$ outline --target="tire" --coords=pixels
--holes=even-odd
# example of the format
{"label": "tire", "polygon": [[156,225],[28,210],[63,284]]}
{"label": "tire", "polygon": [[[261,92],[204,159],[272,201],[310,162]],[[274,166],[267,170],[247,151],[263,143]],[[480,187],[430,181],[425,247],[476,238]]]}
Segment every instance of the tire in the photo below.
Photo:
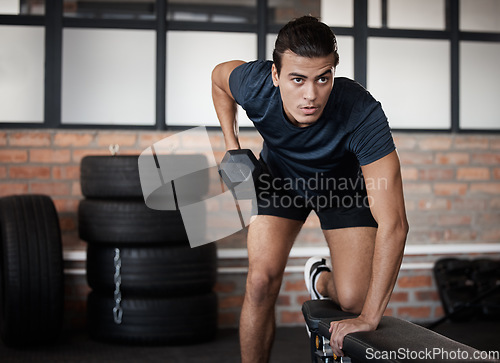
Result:
{"label": "tire", "polygon": [[80,201],[78,213],[79,227],[79,237],[89,243],[94,242],[102,243],[140,245],[148,243],[175,244],[187,244],[188,239],[181,215],[179,211],[157,211],[148,208],[142,200],[119,201],[115,200],[96,200],[87,199]]}
{"label": "tire", "polygon": [[138,155],[125,155],[123,156],[87,156],[82,159],[80,168],[81,172],[80,178],[82,193],[86,198],[142,198],[143,196],[140,181],[138,166]]}
{"label": "tire", "polygon": [[[213,243],[192,249],[188,246],[153,247],[145,248],[120,247],[121,267],[121,290],[124,296],[167,296],[171,297],[185,295],[201,294],[211,292],[216,283],[217,264],[216,247]],[[103,293],[112,293],[115,288],[114,278],[115,268],[114,264],[115,248],[108,246],[93,243],[88,245],[87,256],[87,280],[90,287],[94,290]]]}
{"label": "tire", "polygon": [[17,346],[55,342],[62,328],[64,291],[63,284],[63,267],[61,238],[58,217],[53,202],[49,197],[40,195],[23,195],[0,198],[0,245],[1,249],[0,270],[0,303],[2,307],[0,314],[0,328],[2,338],[6,345]]}
{"label": "tire", "polygon": [[[86,198],[138,198],[143,199],[143,193],[141,185],[138,162],[140,156],[136,155],[124,155],[122,156],[87,156],[82,159],[81,164],[81,174],[80,178],[82,193]],[[197,199],[207,193],[209,184],[208,163],[206,156],[194,154],[192,155],[166,155],[160,156],[160,161],[164,164],[170,164],[174,168],[179,165],[191,165],[201,169],[197,172],[178,178],[176,182],[179,188],[186,188],[185,193],[192,196]]]}
{"label": "tire", "polygon": [[217,298],[215,293],[194,296],[171,298],[123,298],[121,304],[123,315],[121,324],[114,323],[113,310],[115,304],[112,293],[105,295],[92,291],[88,297],[88,316],[89,334],[94,340],[109,342],[135,344],[193,344],[211,340],[215,337],[217,329]]}

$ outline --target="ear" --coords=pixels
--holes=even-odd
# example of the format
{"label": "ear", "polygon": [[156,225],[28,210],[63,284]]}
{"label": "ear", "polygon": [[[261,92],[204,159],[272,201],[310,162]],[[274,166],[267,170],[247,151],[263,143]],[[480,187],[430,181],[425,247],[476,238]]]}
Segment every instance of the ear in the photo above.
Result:
{"label": "ear", "polygon": [[274,63],[272,65],[272,78],[274,86],[277,87],[279,86],[279,77],[277,69]]}

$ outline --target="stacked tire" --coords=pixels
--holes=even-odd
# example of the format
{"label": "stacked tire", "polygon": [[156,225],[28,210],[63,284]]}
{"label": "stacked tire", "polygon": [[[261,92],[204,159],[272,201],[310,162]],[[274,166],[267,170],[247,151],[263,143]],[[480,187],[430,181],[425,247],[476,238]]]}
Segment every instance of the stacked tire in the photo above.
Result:
{"label": "stacked tire", "polygon": [[123,343],[148,344],[183,344],[214,339],[217,329],[217,298],[213,290],[216,280],[217,261],[215,244],[209,244],[191,249],[179,210],[163,211],[148,209],[143,200],[138,169],[138,156],[87,156],[81,162],[81,180],[82,194],[86,197],[79,204],[79,237],[88,243],[87,256],[87,281],[92,290],[88,297],[88,326],[90,336],[96,340]]}
{"label": "stacked tire", "polygon": [[58,216],[52,200],[46,195],[17,195],[0,198],[0,335],[7,346],[23,347],[43,344],[54,343],[60,335],[63,319],[64,281],[61,235]]}

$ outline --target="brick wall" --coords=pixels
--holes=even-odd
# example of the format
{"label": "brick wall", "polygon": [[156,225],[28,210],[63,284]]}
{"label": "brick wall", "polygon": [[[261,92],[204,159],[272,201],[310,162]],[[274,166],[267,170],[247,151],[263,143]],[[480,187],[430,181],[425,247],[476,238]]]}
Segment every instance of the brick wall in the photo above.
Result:
{"label": "brick wall", "polygon": [[[425,245],[448,244],[452,246],[489,243],[498,244],[500,240],[500,134],[394,133],[401,160],[406,204],[411,229],[408,238],[408,245]],[[51,196],[59,214],[65,251],[84,251],[87,245],[78,238],[76,210],[81,196],[79,180],[79,163],[85,155],[109,155],[109,144],[120,144],[120,154],[137,154],[155,142],[169,136],[172,132],[84,130],[0,130],[0,196],[27,193],[42,193]],[[416,321],[430,321],[443,315],[430,268],[431,263],[441,256],[431,253],[406,256],[393,296],[386,313]],[[246,259],[238,257],[221,259],[217,290],[220,300],[220,326],[236,326],[244,292]],[[307,297],[300,267],[306,259],[290,258],[288,271],[285,276],[277,308],[278,325],[303,324],[299,306]],[[66,297],[67,323],[73,325],[82,325],[85,321],[85,297],[88,290],[83,274],[85,264],[81,261],[67,261]],[[296,242],[297,247],[325,247],[317,218],[313,215],[307,221]],[[219,250],[245,248],[246,231],[242,231],[217,243]],[[243,147],[247,147],[258,153],[262,141],[256,132],[243,130],[240,140]],[[223,140],[219,131],[210,131],[209,136],[218,162],[223,157],[224,150]],[[197,140],[189,140],[190,147],[195,147]],[[211,206],[218,209],[224,206]]]}

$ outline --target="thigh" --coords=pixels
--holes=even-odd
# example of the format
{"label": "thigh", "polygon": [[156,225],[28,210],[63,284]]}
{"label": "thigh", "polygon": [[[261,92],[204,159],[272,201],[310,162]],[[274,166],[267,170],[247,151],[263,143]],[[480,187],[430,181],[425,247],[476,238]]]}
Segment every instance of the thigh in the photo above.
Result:
{"label": "thigh", "polygon": [[363,303],[370,283],[374,251],[375,237],[377,229],[373,227],[353,227],[351,228],[346,228],[327,230],[323,231],[329,247],[331,255],[333,277],[333,281],[338,300],[341,305],[358,305]]}
{"label": "thigh", "polygon": [[266,215],[259,215],[254,217],[249,226],[247,242],[248,255],[249,259],[249,272],[254,271],[259,271],[271,275],[281,274],[285,268],[288,257],[296,237],[304,222],[296,220]]}

